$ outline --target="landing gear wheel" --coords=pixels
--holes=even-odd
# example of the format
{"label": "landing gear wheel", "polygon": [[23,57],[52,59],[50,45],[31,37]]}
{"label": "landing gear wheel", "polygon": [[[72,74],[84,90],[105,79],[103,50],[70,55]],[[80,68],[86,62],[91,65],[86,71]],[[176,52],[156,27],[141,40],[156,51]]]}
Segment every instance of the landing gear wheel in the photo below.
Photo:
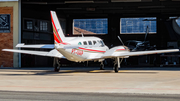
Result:
{"label": "landing gear wheel", "polygon": [[119,69],[117,63],[114,67],[115,74],[116,73],[118,73]]}
{"label": "landing gear wheel", "polygon": [[53,64],[54,70],[55,72],[59,72],[60,68],[60,64],[58,58],[54,58]]}
{"label": "landing gear wheel", "polygon": [[55,72],[59,72],[60,67],[58,67],[58,64],[56,64],[54,70]]}
{"label": "landing gear wheel", "polygon": [[104,70],[104,65],[102,63],[100,66],[100,70]]}

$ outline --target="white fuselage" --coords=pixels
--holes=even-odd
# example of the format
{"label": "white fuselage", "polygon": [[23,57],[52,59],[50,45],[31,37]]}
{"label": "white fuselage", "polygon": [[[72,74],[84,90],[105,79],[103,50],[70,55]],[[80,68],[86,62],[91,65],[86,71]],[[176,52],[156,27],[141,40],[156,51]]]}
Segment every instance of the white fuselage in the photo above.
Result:
{"label": "white fuselage", "polygon": [[67,38],[66,36],[66,39],[65,43],[72,46],[79,46],[75,48],[66,49],[62,48],[58,48],[58,46],[61,46],[61,44],[56,44],[55,47],[61,54],[64,54],[62,55],[68,59],[68,60],[78,62],[86,61],[90,61],[92,59],[94,60],[96,58],[101,58],[102,55],[108,50],[110,49],[103,43],[103,42],[100,38],[94,37],[71,37]]}

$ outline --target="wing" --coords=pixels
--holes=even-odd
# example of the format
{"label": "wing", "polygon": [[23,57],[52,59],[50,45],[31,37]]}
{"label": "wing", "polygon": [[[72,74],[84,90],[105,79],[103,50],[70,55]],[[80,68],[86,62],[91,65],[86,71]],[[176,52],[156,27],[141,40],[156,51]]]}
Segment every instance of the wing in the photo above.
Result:
{"label": "wing", "polygon": [[18,53],[22,53],[34,55],[45,56],[53,57],[60,58],[66,58],[64,56],[55,49],[52,50],[48,52],[42,51],[34,51],[26,50],[22,50],[8,49],[3,49],[2,51],[14,52]]}
{"label": "wing", "polygon": [[54,49],[54,44],[40,45],[26,45],[23,43],[19,44],[17,44],[16,47],[23,48],[43,48],[50,49]]}
{"label": "wing", "polygon": [[151,54],[166,53],[173,52],[177,52],[180,50],[178,49],[174,49],[160,50],[146,51],[139,51],[135,52],[123,51],[116,51],[116,49],[112,49],[114,50],[110,50],[105,53],[102,57],[103,58],[111,58],[118,57],[123,58],[131,56],[147,55]]}

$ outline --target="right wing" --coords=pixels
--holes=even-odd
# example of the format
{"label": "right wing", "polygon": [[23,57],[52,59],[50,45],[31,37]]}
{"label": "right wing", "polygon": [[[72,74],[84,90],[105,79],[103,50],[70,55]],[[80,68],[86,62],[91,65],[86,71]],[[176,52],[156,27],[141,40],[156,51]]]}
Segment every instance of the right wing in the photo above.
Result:
{"label": "right wing", "polygon": [[52,50],[48,52],[42,51],[34,51],[26,50],[22,50],[8,49],[3,49],[2,51],[14,52],[18,53],[22,53],[34,55],[45,56],[53,57],[60,58],[66,58],[64,56],[55,49]]}
{"label": "right wing", "polygon": [[105,58],[109,58],[120,57],[125,58],[123,57],[135,56],[146,55],[153,54],[164,53],[175,52],[179,52],[179,49],[173,49],[161,50],[157,50],[143,51],[129,52],[130,51],[119,52],[112,49],[112,50],[107,51],[102,57]]}

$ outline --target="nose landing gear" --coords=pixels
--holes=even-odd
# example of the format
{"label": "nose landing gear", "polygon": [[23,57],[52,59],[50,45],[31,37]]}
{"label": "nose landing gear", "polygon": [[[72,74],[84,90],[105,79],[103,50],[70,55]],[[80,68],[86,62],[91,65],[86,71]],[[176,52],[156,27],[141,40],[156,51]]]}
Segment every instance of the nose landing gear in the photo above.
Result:
{"label": "nose landing gear", "polygon": [[115,57],[114,65],[114,69],[115,73],[118,73],[120,66],[120,65],[122,62],[123,58],[120,59],[118,56],[116,59]]}

